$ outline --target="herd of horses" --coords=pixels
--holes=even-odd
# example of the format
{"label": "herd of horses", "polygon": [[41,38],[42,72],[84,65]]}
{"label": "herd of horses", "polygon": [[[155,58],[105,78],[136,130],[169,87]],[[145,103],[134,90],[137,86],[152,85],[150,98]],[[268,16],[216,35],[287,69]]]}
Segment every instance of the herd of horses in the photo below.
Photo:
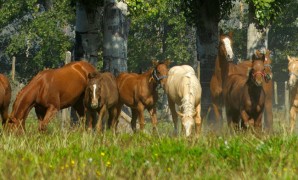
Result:
{"label": "herd of horses", "polygon": [[[116,132],[121,109],[124,104],[131,108],[131,127],[133,131],[137,131],[137,119],[139,120],[140,130],[144,129],[145,125],[144,110],[147,109],[151,118],[154,133],[157,129],[156,105],[158,98],[157,86],[161,85],[167,95],[174,125],[174,133],[178,135],[178,114],[181,118],[181,125],[186,136],[190,136],[194,128],[196,135],[200,133],[202,123],[201,116],[201,101],[202,91],[200,80],[191,66],[187,65],[176,66],[169,68],[170,60],[164,62],[152,61],[152,67],[145,73],[120,73],[116,78],[111,72],[98,72],[95,67],[85,61],[76,61],[57,69],[47,69],[39,72],[17,95],[9,116],[8,112],[11,96],[11,89],[9,81],[4,75],[0,74],[0,111],[4,128],[20,131],[25,131],[25,122],[29,112],[34,107],[36,115],[39,121],[39,130],[44,132],[48,123],[59,110],[69,107],[73,107],[79,116],[84,119],[86,128],[95,130],[102,131],[105,124]],[[213,111],[217,123],[222,123],[222,110],[225,106],[228,125],[231,129],[246,129],[251,127],[259,131],[262,131],[262,117],[264,113],[264,128],[272,132],[273,124],[272,105],[273,91],[272,72],[270,54],[269,49],[264,52],[256,51],[252,59],[236,64],[232,62],[234,55],[232,47],[232,33],[224,34],[221,31],[219,40],[218,53],[215,63],[215,68],[210,83],[210,87]],[[294,128],[296,115],[298,111],[298,58],[288,57],[289,62],[288,67],[290,74],[289,82],[290,94],[290,100],[291,132]],[[102,120],[108,115],[107,123]]]}

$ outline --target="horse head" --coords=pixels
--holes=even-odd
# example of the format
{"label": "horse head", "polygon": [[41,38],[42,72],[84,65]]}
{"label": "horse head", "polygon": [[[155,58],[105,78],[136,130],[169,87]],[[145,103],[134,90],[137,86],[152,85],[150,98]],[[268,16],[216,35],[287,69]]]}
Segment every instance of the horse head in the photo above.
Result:
{"label": "horse head", "polygon": [[194,125],[194,118],[196,115],[196,113],[189,114],[189,115],[181,113],[182,112],[177,111],[177,113],[180,117],[181,115],[181,119],[184,130],[185,128],[185,133],[186,137],[190,136]]}
{"label": "horse head", "polygon": [[88,84],[86,89],[87,97],[88,98],[89,98],[90,107],[93,109],[97,109],[99,105],[100,96],[101,88],[101,76],[99,72],[93,72],[88,74]]}
{"label": "horse head", "polygon": [[163,62],[158,62],[157,60],[153,60],[152,62],[153,66],[153,70],[152,75],[154,80],[159,83],[163,88],[164,86],[164,85],[166,82],[168,74],[168,67],[171,61],[170,60],[166,60]]}
{"label": "horse head", "polygon": [[251,74],[251,77],[254,82],[257,86],[262,86],[263,80],[264,82],[265,72],[264,73],[265,69],[264,63],[266,56],[258,50],[257,50],[253,56],[252,59],[252,69],[250,70]]}
{"label": "horse head", "polygon": [[289,87],[293,87],[296,86],[298,77],[298,58],[287,56],[288,60],[288,66],[289,74],[289,78],[288,83]]}
{"label": "horse head", "polygon": [[234,57],[234,55],[232,47],[232,43],[233,43],[232,39],[233,33],[231,32],[227,33],[229,34],[224,34],[222,30],[220,32],[219,46],[218,49],[219,47],[219,52],[225,59],[225,60],[230,62],[233,61]]}
{"label": "horse head", "polygon": [[271,53],[271,51],[267,49],[266,48],[265,59],[264,63],[265,69],[265,81],[268,82],[273,78],[272,70],[272,66],[271,65],[272,61],[270,57]]}

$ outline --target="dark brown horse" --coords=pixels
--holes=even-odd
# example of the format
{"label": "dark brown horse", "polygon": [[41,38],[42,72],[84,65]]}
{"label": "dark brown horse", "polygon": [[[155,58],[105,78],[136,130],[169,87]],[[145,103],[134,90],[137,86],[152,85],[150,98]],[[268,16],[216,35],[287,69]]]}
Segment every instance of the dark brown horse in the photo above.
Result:
{"label": "dark brown horse", "polygon": [[144,109],[148,110],[150,114],[154,132],[156,129],[157,122],[156,111],[156,103],[158,99],[158,95],[157,88],[158,85],[164,86],[167,78],[168,68],[170,61],[168,60],[163,63],[158,63],[157,61],[153,61],[153,67],[146,72],[141,74],[131,73],[121,73],[117,78],[117,84],[119,92],[120,97],[119,95],[118,116],[119,116],[121,109],[124,104],[131,108],[132,114],[131,126],[133,131],[136,132],[136,121],[139,117],[140,129],[143,130],[145,124],[144,117]]}
{"label": "dark brown horse", "polygon": [[96,71],[95,67],[85,61],[76,61],[68,64],[62,67],[57,69],[53,69],[45,70],[40,72],[19,92],[13,105],[13,109],[10,116],[10,123],[12,123],[12,126],[25,130],[25,121],[30,110],[35,106],[35,111],[37,116],[39,120],[39,130],[45,130],[47,125],[50,120],[59,110],[72,106],[82,118],[84,115],[84,108],[83,104],[84,92],[87,86],[88,74]]}
{"label": "dark brown horse", "polygon": [[2,125],[5,126],[7,122],[8,116],[8,110],[10,102],[11,96],[11,87],[8,78],[2,74],[0,74],[0,111],[2,119]]}
{"label": "dark brown horse", "polygon": [[224,102],[226,109],[226,113],[229,127],[234,127],[238,125],[240,119],[241,117],[243,127],[254,126],[256,129],[261,130],[262,124],[262,118],[263,110],[265,102],[265,93],[263,89],[262,85],[264,81],[265,74],[264,69],[265,69],[264,65],[265,55],[258,53],[253,57],[251,69],[248,77],[243,75],[235,74],[228,76],[226,83],[223,90]]}
{"label": "dark brown horse", "polygon": [[[219,48],[217,57],[215,63],[215,68],[210,83],[210,89],[211,93],[212,105],[217,123],[222,123],[222,109],[223,105],[222,92],[223,87],[226,81],[228,75],[237,74],[247,75],[249,67],[251,67],[251,61],[244,61],[238,64],[233,64],[232,60],[233,56],[232,45],[232,35],[231,31],[228,35],[223,34],[221,30],[219,44]],[[267,83],[263,83],[263,88],[265,92],[266,96],[265,108],[264,112],[265,118],[264,117],[265,127],[270,131],[272,131],[273,121],[272,105],[273,95],[273,89],[272,72],[270,55],[270,51],[268,50],[266,51],[265,70],[265,79]]]}
{"label": "dark brown horse", "polygon": [[[101,131],[102,129],[102,120],[107,111],[109,115],[108,124],[108,129],[112,125],[114,130],[116,130],[117,118],[117,108],[116,106],[118,102],[119,96],[116,80],[113,74],[108,72],[103,73],[95,72],[93,73],[89,73],[88,78],[88,84],[85,92],[84,103],[86,115],[86,127],[90,127],[94,129],[98,126],[98,130]],[[97,116],[98,114],[98,120]]]}

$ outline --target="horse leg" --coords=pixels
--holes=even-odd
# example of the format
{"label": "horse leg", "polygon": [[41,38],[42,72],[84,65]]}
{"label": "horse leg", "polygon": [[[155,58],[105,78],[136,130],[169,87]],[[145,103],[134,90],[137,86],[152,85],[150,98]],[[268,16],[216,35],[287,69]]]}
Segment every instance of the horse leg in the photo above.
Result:
{"label": "horse leg", "polygon": [[143,131],[145,126],[144,111],[144,105],[141,103],[139,103],[137,109],[139,122],[140,126],[140,130]]}
{"label": "horse leg", "polygon": [[43,120],[39,122],[39,130],[42,131],[46,130],[46,127],[49,122],[53,116],[57,113],[58,110],[55,106],[51,105],[47,108],[46,114],[45,112],[45,116]]}
{"label": "horse leg", "polygon": [[175,108],[175,104],[168,96],[168,101],[169,107],[171,112],[174,125],[174,135],[177,136],[178,134],[178,122],[177,124],[178,120],[178,116]]}
{"label": "horse leg", "polygon": [[103,124],[103,118],[106,112],[106,105],[103,105],[98,113],[97,128],[99,132],[103,132],[104,127]]}
{"label": "horse leg", "polygon": [[114,106],[110,108],[109,111],[108,127],[109,129],[112,125],[114,135],[116,134],[117,130],[118,121],[117,116],[117,110],[116,106]]}
{"label": "horse leg", "polygon": [[75,111],[78,115],[80,119],[79,121],[78,121],[79,120],[75,120],[75,115],[72,116],[74,116],[73,119],[73,123],[75,123],[75,121],[77,121],[77,122],[79,125],[80,121],[83,121],[85,114],[85,108],[83,104],[83,98],[81,98],[72,106]]}
{"label": "horse leg", "polygon": [[138,116],[138,112],[137,109],[135,109],[131,108],[132,116],[131,123],[131,127],[134,133],[136,133],[136,121]]}
{"label": "horse leg", "polygon": [[201,104],[198,104],[198,105],[195,110],[196,111],[195,122],[196,127],[195,125],[196,133],[198,135],[200,133],[202,121],[201,123],[201,114],[200,116],[201,112]]}
{"label": "horse leg", "polygon": [[8,107],[5,107],[1,112],[2,121],[2,125],[4,128],[7,122],[8,116]]}
{"label": "horse leg", "polygon": [[264,120],[265,128],[268,132],[272,132],[273,130],[273,119],[272,104],[272,99],[270,98],[266,98],[265,102],[264,115]]}
{"label": "horse leg", "polygon": [[151,120],[153,128],[153,133],[156,133],[157,131],[157,122],[156,111],[156,107],[152,107],[154,108],[149,108],[148,110],[150,114],[151,118]]}
{"label": "horse leg", "polygon": [[294,129],[295,125],[296,117],[296,109],[293,105],[290,110],[290,132],[292,133]]}
{"label": "horse leg", "polygon": [[244,124],[244,128],[245,126],[246,128],[250,126],[250,122],[249,124],[250,120],[249,117],[245,110],[241,110],[241,118]]}
{"label": "horse leg", "polygon": [[259,113],[259,114],[256,118],[254,123],[254,127],[257,133],[260,133],[262,130],[262,114],[264,113]]}

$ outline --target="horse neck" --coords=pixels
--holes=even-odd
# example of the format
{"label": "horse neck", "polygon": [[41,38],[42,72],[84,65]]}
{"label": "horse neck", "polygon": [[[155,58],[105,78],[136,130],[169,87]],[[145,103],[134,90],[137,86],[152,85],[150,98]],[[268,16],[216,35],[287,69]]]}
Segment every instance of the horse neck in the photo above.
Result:
{"label": "horse neck", "polygon": [[183,110],[183,114],[192,116],[191,115],[194,113],[195,96],[197,93],[196,91],[199,85],[195,84],[191,79],[191,77],[187,77],[188,79],[188,80],[187,84],[183,84],[184,88],[183,95],[183,97],[181,101],[181,106]]}
{"label": "horse neck", "polygon": [[37,94],[38,88],[34,87],[33,88],[31,84],[29,84],[21,90],[17,96],[13,106],[12,116],[19,120],[25,119],[28,114],[34,105]]}
{"label": "horse neck", "polygon": [[224,56],[221,55],[219,51],[219,54],[217,55],[216,62],[216,68],[215,72],[219,80],[219,77],[222,82],[222,84],[225,84],[225,82],[229,73],[229,63]]}
{"label": "horse neck", "polygon": [[248,91],[251,97],[253,97],[257,99],[260,97],[261,93],[263,90],[263,86],[257,86],[253,80],[251,76],[253,75],[249,75],[249,77],[246,84],[247,84],[248,87]]}
{"label": "horse neck", "polygon": [[290,103],[291,105],[296,98],[297,95],[298,97],[298,83],[295,84],[297,85],[293,86],[295,87],[289,88],[289,97],[290,95],[289,101],[290,99]]}
{"label": "horse neck", "polygon": [[146,72],[142,74],[141,75],[145,81],[147,86],[148,86],[149,90],[155,90],[158,84],[154,78],[153,79],[152,74],[154,69],[152,68],[150,69]]}

